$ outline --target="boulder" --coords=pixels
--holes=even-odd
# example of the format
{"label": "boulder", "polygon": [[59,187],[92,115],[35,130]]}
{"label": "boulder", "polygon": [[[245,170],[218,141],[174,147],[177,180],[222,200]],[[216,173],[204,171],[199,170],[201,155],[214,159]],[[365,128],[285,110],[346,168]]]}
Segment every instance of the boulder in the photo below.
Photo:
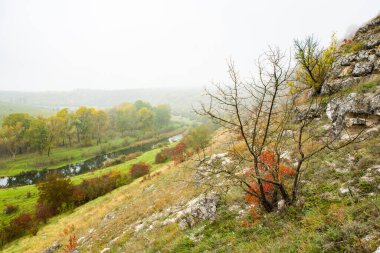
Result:
{"label": "boulder", "polygon": [[374,63],[372,62],[363,62],[365,63],[359,62],[361,63],[356,63],[352,72],[352,75],[355,76],[362,76],[367,75],[371,73],[374,67]]}
{"label": "boulder", "polygon": [[197,224],[201,221],[208,220],[214,220],[216,217],[217,205],[220,200],[220,194],[209,193],[211,194],[202,194],[196,198],[187,203],[187,208],[180,212],[179,219],[179,225],[183,228],[192,227]]}

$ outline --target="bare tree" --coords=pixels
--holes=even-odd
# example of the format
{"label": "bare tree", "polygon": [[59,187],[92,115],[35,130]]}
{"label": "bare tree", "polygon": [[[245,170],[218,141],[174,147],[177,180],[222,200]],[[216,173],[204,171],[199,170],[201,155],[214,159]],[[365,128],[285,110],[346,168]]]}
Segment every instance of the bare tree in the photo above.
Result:
{"label": "bare tree", "polygon": [[[257,62],[257,75],[248,81],[242,81],[232,61],[228,62],[229,84],[213,84],[213,88],[205,91],[210,103],[201,105],[201,109],[196,112],[209,117],[216,123],[220,125],[234,136],[235,141],[243,143],[244,149],[231,149],[229,154],[235,158],[233,162],[217,163],[211,159],[202,159],[203,166],[199,166],[198,174],[205,177],[212,175],[223,175],[224,180],[239,186],[249,195],[257,199],[261,207],[268,212],[273,211],[280,200],[284,200],[289,206],[297,200],[299,185],[304,163],[313,156],[327,149],[336,150],[350,144],[357,139],[358,135],[349,137],[346,141],[340,141],[338,135],[333,135],[329,127],[322,127],[320,118],[326,108],[319,97],[313,96],[302,102],[301,94],[291,94],[287,83],[292,80],[294,69],[291,63],[291,57],[287,55],[278,48],[270,48]],[[285,178],[284,169],[292,166],[292,173]],[[268,192],[268,187],[272,189]]]}

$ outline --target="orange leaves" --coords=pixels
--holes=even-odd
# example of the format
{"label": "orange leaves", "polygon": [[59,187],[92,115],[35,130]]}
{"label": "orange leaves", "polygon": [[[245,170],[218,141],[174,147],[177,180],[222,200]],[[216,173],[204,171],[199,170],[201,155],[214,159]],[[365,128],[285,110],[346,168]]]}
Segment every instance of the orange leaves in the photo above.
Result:
{"label": "orange leaves", "polygon": [[[245,197],[245,201],[252,205],[256,205],[260,204],[261,199],[272,200],[275,188],[277,184],[284,184],[283,180],[284,180],[288,177],[294,176],[295,172],[294,169],[283,164],[279,162],[275,153],[268,150],[264,150],[260,156],[256,165],[257,166],[253,165],[249,168],[248,168],[244,174],[245,179],[249,186],[247,190],[250,192]],[[261,181],[261,185],[262,189],[260,187],[259,180]]]}
{"label": "orange leaves", "polygon": [[74,233],[74,229],[75,229],[74,225],[71,225],[67,227],[63,230],[63,236],[69,236],[68,241],[63,250],[63,252],[67,253],[71,252],[75,249],[76,249],[78,245],[76,236]]}

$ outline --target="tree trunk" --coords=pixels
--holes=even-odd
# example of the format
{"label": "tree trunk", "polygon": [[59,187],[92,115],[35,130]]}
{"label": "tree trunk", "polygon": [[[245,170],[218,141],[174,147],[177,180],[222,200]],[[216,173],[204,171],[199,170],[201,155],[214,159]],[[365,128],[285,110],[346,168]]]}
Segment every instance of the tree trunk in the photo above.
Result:
{"label": "tree trunk", "polygon": [[303,159],[302,159],[298,161],[297,165],[296,172],[293,183],[292,192],[292,197],[291,201],[294,202],[297,200],[297,196],[298,184],[300,171],[303,161]]}

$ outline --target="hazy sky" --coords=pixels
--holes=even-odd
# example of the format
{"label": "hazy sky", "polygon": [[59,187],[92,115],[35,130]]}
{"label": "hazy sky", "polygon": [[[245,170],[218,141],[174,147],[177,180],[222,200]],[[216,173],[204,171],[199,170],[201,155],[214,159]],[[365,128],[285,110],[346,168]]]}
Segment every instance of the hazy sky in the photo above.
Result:
{"label": "hazy sky", "polygon": [[338,37],[343,37],[350,25],[359,25],[380,13],[380,0],[285,0],[246,1],[242,0],[138,0],[131,1],[121,0],[86,1],[82,0],[65,1],[52,0],[40,1],[0,0],[0,90],[69,90],[79,88],[104,89],[120,89],[142,87],[174,87],[203,86],[213,80],[218,81],[226,79],[226,58],[233,58],[243,74],[248,75],[253,66],[254,59],[265,49],[268,43],[290,49],[294,38],[301,38],[309,34],[314,34],[324,43],[328,43],[331,33],[337,32]]}

